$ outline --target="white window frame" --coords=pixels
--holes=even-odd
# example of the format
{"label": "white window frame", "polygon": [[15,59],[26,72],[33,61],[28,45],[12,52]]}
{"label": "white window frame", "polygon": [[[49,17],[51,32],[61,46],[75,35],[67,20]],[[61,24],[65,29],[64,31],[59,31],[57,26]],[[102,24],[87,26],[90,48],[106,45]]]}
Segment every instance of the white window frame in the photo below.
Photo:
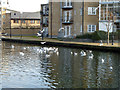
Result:
{"label": "white window frame", "polygon": [[83,13],[83,9],[81,7],[80,9],[80,15],[84,14]]}
{"label": "white window frame", "polygon": [[64,37],[68,37],[71,36],[71,32],[72,26],[65,26],[64,35]]}
{"label": "white window frame", "polygon": [[70,22],[72,18],[72,11],[64,11],[64,22]]}
{"label": "white window frame", "polygon": [[46,17],[43,17],[43,23],[46,23]]}
{"label": "white window frame", "polygon": [[72,1],[70,0],[65,0],[64,5],[64,7],[72,7]]}
{"label": "white window frame", "polygon": [[69,23],[72,18],[72,11],[69,11],[69,21],[68,19]]}
{"label": "white window frame", "polygon": [[[87,26],[87,31],[90,32],[95,32],[96,30],[96,25],[88,25]],[[94,30],[93,27],[93,26],[94,26]]]}
{"label": "white window frame", "polygon": [[64,11],[64,21],[67,22],[67,11]]}
{"label": "white window frame", "polygon": [[43,8],[43,14],[46,14],[46,9],[45,11],[46,7],[44,5]]}
{"label": "white window frame", "polygon": [[82,32],[82,24],[80,27],[80,32]]}
{"label": "white window frame", "polygon": [[88,15],[96,15],[96,8],[98,7],[88,7]]}

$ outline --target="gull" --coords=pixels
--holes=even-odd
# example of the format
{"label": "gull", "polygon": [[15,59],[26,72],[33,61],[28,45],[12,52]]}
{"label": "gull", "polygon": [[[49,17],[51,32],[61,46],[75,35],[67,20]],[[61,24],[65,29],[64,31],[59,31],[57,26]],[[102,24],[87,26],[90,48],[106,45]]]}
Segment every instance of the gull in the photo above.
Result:
{"label": "gull", "polygon": [[90,53],[92,53],[92,50],[89,50]]}
{"label": "gull", "polygon": [[47,42],[41,42],[41,44],[45,44]]}
{"label": "gull", "polygon": [[26,50],[25,46],[23,49]]}
{"label": "gull", "polygon": [[59,53],[59,52],[56,53],[58,57]]}
{"label": "gull", "polygon": [[73,52],[70,53],[73,54]]}
{"label": "gull", "polygon": [[102,59],[102,63],[104,63],[104,59]]}
{"label": "gull", "polygon": [[100,43],[100,46],[104,45],[102,44],[104,43]]}
{"label": "gull", "polygon": [[41,50],[37,49],[38,52]]}
{"label": "gull", "polygon": [[113,70],[113,67],[111,65],[110,69]]}
{"label": "gull", "polygon": [[58,51],[58,48],[57,48],[53,51],[56,52]]}
{"label": "gull", "polygon": [[20,55],[24,56],[24,53],[22,52],[20,52]]}
{"label": "gull", "polygon": [[46,55],[46,58],[49,58],[50,56],[51,55]]}
{"label": "gull", "polygon": [[39,33],[37,33],[37,37],[41,37],[41,34]]}
{"label": "gull", "polygon": [[81,56],[86,56],[86,52],[84,52],[83,50],[80,52]]}
{"label": "gull", "polygon": [[75,56],[79,55],[77,54],[79,53],[74,53]]}
{"label": "gull", "polygon": [[93,59],[94,55],[92,53],[89,57],[89,59]]}
{"label": "gull", "polygon": [[12,48],[14,48],[14,45],[12,45]]}

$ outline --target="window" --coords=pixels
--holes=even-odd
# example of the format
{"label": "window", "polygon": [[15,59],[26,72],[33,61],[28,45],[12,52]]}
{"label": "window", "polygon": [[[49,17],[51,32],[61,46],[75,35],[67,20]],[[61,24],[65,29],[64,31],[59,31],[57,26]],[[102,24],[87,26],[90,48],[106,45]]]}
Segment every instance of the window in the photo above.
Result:
{"label": "window", "polygon": [[43,14],[47,13],[46,12],[46,9],[45,11],[46,7],[44,5],[43,7]]}
{"label": "window", "polygon": [[88,25],[88,32],[92,32],[96,31],[96,25]]}
{"label": "window", "polygon": [[96,15],[96,7],[88,7],[88,15]]}
{"label": "window", "polygon": [[33,20],[30,21],[32,25],[33,24],[36,22]]}
{"label": "window", "polygon": [[5,11],[5,9],[2,10]]}
{"label": "window", "polygon": [[82,24],[80,27],[80,32],[84,32],[82,30]]}
{"label": "window", "polygon": [[41,21],[37,20],[37,24],[41,23],[39,22]]}
{"label": "window", "polygon": [[2,23],[5,24],[5,22]]}
{"label": "window", "polygon": [[5,2],[2,3],[5,4]]}
{"label": "window", "polygon": [[13,22],[15,23],[19,23],[18,20],[14,20]]}
{"label": "window", "polygon": [[80,10],[80,15],[82,15],[83,11],[82,7]]}
{"label": "window", "polygon": [[64,36],[64,37],[68,37],[71,36],[71,30],[72,26],[65,26],[64,29],[65,27]]}
{"label": "window", "polygon": [[21,22],[25,24],[25,20],[24,20]]}
{"label": "window", "polygon": [[71,0],[65,0],[64,5],[65,7],[69,7],[67,6],[71,7],[72,5],[72,4]]}
{"label": "window", "polygon": [[5,15],[3,15],[3,18],[5,18]]}
{"label": "window", "polygon": [[70,22],[72,18],[72,11],[64,11],[64,22]]}
{"label": "window", "polygon": [[46,17],[43,17],[43,23],[46,23]]}

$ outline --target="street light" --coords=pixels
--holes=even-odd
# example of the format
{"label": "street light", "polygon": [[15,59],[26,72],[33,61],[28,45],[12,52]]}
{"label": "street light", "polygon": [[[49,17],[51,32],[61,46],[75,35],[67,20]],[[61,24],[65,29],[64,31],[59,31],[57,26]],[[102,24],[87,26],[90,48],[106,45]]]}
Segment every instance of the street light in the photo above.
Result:
{"label": "street light", "polygon": [[21,16],[23,12],[20,12],[19,20],[20,19],[21,20],[20,25],[20,26],[21,38],[22,40],[22,17]]}
{"label": "street light", "polygon": [[10,23],[9,21],[10,25],[10,39],[12,37],[11,32],[11,11],[10,13]]}

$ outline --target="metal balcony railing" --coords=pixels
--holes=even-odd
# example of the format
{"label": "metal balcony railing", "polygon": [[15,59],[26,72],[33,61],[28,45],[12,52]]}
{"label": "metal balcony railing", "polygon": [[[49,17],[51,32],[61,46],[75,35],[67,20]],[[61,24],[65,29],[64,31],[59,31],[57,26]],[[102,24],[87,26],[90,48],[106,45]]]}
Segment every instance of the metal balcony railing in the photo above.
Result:
{"label": "metal balcony railing", "polygon": [[63,19],[62,22],[64,24],[72,24],[73,23],[73,19],[72,18],[70,19],[66,19],[68,20]]}
{"label": "metal balcony railing", "polygon": [[63,2],[63,4],[62,8],[65,9],[73,9],[73,3],[72,2],[68,2],[66,5],[66,2]]}
{"label": "metal balcony railing", "polygon": [[45,27],[48,27],[48,23],[43,23],[44,28]]}

